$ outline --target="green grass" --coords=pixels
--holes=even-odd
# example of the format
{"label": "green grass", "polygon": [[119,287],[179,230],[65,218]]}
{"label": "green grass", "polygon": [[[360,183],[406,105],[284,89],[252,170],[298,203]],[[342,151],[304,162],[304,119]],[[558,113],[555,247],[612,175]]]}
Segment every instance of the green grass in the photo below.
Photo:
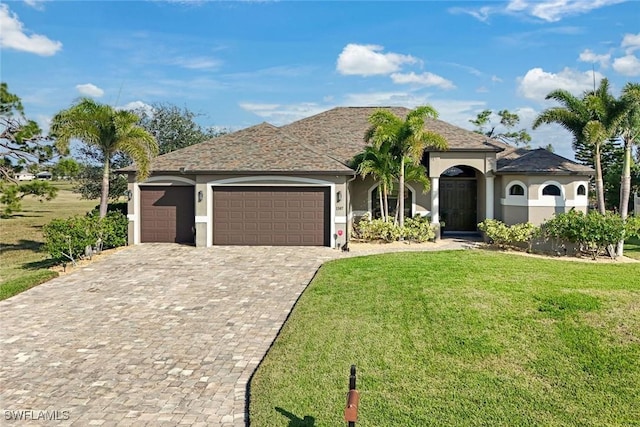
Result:
{"label": "green grass", "polygon": [[33,198],[28,197],[23,200],[23,209],[11,218],[7,219],[0,219],[0,300],[16,294],[58,275],[46,269],[52,266],[47,254],[41,250],[44,241],[42,233],[42,226],[55,218],[64,218],[78,214],[84,214],[99,203],[94,200],[81,200],[79,195],[71,192],[71,184],[67,183],[53,182],[59,189],[58,195],[54,200],[42,203]]}
{"label": "green grass", "polygon": [[625,242],[624,249],[624,255],[628,257],[640,260],[640,238],[631,238]]}
{"label": "green grass", "polygon": [[460,251],[454,252],[393,254],[339,260],[325,264],[304,294],[250,384],[250,418],[252,426],[342,426],[350,364],[358,365],[358,387],[361,394],[358,426],[640,426],[640,280],[640,263],[588,263],[541,259],[484,251]]}

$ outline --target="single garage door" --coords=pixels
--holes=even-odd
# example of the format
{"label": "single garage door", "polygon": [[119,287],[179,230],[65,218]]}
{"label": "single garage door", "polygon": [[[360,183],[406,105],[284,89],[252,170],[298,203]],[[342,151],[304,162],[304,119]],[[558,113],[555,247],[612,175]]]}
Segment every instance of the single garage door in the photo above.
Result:
{"label": "single garage door", "polygon": [[329,187],[214,187],[213,202],[213,245],[262,245],[285,246],[329,246]]}
{"label": "single garage door", "polygon": [[194,244],[195,211],[194,202],[194,186],[140,186],[141,202],[141,242],[164,242]]}

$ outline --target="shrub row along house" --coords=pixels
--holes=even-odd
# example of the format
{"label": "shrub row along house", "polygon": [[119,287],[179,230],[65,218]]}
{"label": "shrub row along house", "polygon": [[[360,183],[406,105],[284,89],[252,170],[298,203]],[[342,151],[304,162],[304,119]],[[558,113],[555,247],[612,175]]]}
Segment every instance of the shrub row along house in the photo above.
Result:
{"label": "shrub row along house", "polygon": [[[364,135],[369,126],[368,118],[377,109],[372,107],[340,107],[279,127],[264,123],[160,156],[153,160],[151,177],[142,182],[135,182],[135,167],[122,169],[129,174],[129,243],[162,242],[190,243],[203,247],[218,245],[307,245],[339,247],[348,241],[350,228],[366,211],[375,215],[380,210],[376,180],[359,177],[350,162],[366,145]],[[426,151],[422,161],[431,180],[431,190],[425,193],[421,184],[408,181],[405,192],[405,211],[407,216],[428,215],[436,227],[443,221],[447,231],[476,231],[478,222],[487,219],[499,219],[509,224],[524,222],[540,223],[554,214],[575,208],[586,212],[588,204],[588,183],[593,170],[543,149],[532,150],[514,147],[436,119],[426,119],[426,128],[445,137],[450,148],[445,151]],[[405,117],[410,110],[399,107],[388,107],[396,116]],[[395,194],[388,204],[395,207]]]}

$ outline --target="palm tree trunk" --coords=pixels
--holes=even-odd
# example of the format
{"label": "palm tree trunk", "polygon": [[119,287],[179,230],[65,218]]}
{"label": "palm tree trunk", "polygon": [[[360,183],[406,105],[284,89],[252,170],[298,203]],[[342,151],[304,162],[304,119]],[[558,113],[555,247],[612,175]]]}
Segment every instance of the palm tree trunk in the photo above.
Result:
{"label": "palm tree trunk", "polygon": [[102,183],[102,188],[100,202],[100,208],[99,212],[100,218],[104,218],[107,213],[109,190],[110,160],[110,156],[105,156],[105,161],[103,170]]}
{"label": "palm tree trunk", "polygon": [[[628,210],[631,187],[631,173],[630,169],[631,161],[631,143],[630,138],[624,138],[624,148],[623,169],[621,178],[620,199],[619,211],[622,219],[625,222],[628,215]],[[624,239],[618,243],[617,251],[616,252],[618,256],[623,256]]]}
{"label": "palm tree trunk", "polygon": [[389,220],[389,209],[388,194],[388,190],[385,184],[384,191],[384,220],[387,221]]}
{"label": "palm tree trunk", "polygon": [[405,161],[404,156],[401,156],[400,163],[399,183],[398,196],[398,201],[399,227],[403,228],[404,224],[404,193],[405,181],[404,183],[405,175],[405,171],[404,169],[405,165]]}
{"label": "palm tree trunk", "polygon": [[383,184],[380,183],[378,187],[379,204],[381,213],[382,220],[385,221],[386,221],[386,219],[383,201]]}
{"label": "palm tree trunk", "polygon": [[602,168],[601,163],[600,144],[596,144],[595,151],[595,155],[596,177],[595,181],[596,185],[596,190],[598,202],[598,209],[599,213],[604,215],[606,212],[604,193],[603,182]]}

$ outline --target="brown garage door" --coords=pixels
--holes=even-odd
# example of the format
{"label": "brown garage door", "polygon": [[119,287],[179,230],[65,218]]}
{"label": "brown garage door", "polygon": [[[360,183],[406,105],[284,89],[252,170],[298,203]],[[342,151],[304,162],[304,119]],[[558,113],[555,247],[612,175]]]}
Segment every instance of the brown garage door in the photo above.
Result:
{"label": "brown garage door", "polygon": [[263,245],[286,246],[329,246],[329,187],[312,188],[306,187],[215,187],[213,198],[213,245]]}
{"label": "brown garage door", "polygon": [[141,200],[141,242],[169,242],[193,244],[194,240],[195,210],[194,205],[194,186],[149,186],[140,188]]}

